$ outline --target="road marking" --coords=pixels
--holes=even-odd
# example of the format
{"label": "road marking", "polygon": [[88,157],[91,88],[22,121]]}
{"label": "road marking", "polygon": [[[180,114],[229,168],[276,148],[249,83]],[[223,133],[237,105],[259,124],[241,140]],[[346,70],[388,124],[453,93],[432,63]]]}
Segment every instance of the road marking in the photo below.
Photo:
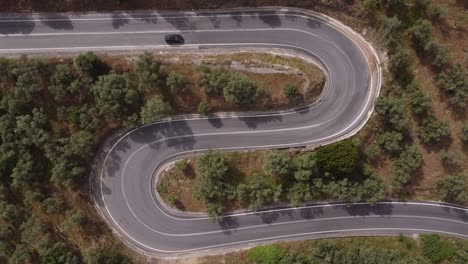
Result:
{"label": "road marking", "polygon": [[[114,226],[116,225],[127,237],[131,239],[136,241],[137,243],[141,244],[130,236],[126,231],[121,228],[112,216],[108,210],[107,206],[104,204],[105,209],[106,207],[107,213],[114,222]],[[328,25],[333,27],[337,30],[343,33],[346,37],[350,38],[348,35],[349,32],[347,32],[339,28],[335,25],[332,23],[328,24]],[[362,40],[366,45],[375,57],[374,60],[375,58],[378,62],[378,58],[375,52],[371,46]],[[380,70],[378,70],[377,79],[378,85],[376,93],[377,95],[380,87]],[[345,135],[339,138],[333,139],[335,140],[339,140],[343,137],[345,137],[355,133],[355,130],[352,130],[352,131]],[[365,57],[366,57],[362,49],[359,45],[356,45],[361,51],[364,56]],[[367,106],[369,101],[372,93],[369,93],[368,99],[366,103]],[[371,87],[373,87],[372,83],[374,82],[372,74],[371,76]],[[362,117],[361,116],[365,109],[360,113],[359,117]],[[130,134],[132,132],[128,132],[124,137]],[[102,195],[102,198],[104,202],[105,203],[105,199]],[[369,114],[365,119],[367,120],[369,118]],[[101,194],[103,195],[102,190],[101,188]],[[371,112],[372,108],[368,111]],[[353,123],[357,121],[357,119],[353,122]],[[264,240],[264,238],[263,238],[259,240]],[[107,159],[108,155],[107,157],[106,155],[106,161]],[[242,242],[240,243],[246,243],[244,242],[246,241]],[[370,65],[367,66],[370,68]],[[378,67],[377,65],[377,69],[379,69]],[[368,71],[371,72],[373,71]],[[362,127],[363,123],[361,126]],[[102,189],[102,184],[101,187]]]}

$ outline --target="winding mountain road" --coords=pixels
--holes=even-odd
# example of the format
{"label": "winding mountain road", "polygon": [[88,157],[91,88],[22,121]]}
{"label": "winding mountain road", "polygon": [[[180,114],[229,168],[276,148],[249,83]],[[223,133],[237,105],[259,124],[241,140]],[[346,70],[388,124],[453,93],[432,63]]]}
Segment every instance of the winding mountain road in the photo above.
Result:
{"label": "winding mountain road", "polygon": [[[77,14],[0,14],[0,55],[68,53],[88,50],[101,51],[170,50],[224,48],[245,48],[286,49],[313,59],[327,73],[326,89],[318,102],[306,108],[274,113],[226,113],[208,118],[196,116],[178,117],[117,134],[105,144],[96,159],[91,185],[96,207],[111,228],[131,247],[149,255],[170,255],[246,246],[253,243],[292,239],[348,235],[365,235],[434,232],[468,238],[468,214],[465,208],[435,203],[401,202],[384,202],[373,206],[363,203],[349,205],[333,204],[226,215],[213,224],[204,216],[179,213],[165,209],[154,192],[154,172],[169,161],[209,149],[242,150],[265,148],[316,146],[334,142],[353,135],[365,124],[373,110],[373,103],[378,94],[381,83],[380,62],[372,47],[354,32],[340,23],[322,15],[295,9],[265,9],[211,11],[180,13],[128,12]],[[169,47],[164,44],[164,35],[170,32],[181,32],[187,42],[181,47]]]}

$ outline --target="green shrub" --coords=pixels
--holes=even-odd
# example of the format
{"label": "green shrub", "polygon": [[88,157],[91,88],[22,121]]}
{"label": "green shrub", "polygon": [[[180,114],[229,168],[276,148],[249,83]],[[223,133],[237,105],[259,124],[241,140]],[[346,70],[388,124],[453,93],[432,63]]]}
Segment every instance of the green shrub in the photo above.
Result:
{"label": "green shrub", "polygon": [[438,120],[435,116],[429,116],[423,120],[420,126],[417,130],[418,135],[422,142],[427,144],[436,143],[440,142],[443,138],[450,136],[450,130],[449,126],[447,122]]}
{"label": "green shrub", "polygon": [[317,156],[317,163],[321,169],[332,174],[332,176],[349,176],[354,170],[358,164],[359,159],[358,146],[352,139],[347,139],[342,141],[328,145],[320,147],[316,150]]}
{"label": "green shrub", "polygon": [[184,160],[180,160],[175,163],[175,167],[181,172],[184,173],[188,166],[186,161]]}
{"label": "green shrub", "polygon": [[257,83],[247,78],[246,76],[238,74],[233,74],[230,78],[226,86],[224,87],[223,92],[224,97],[227,102],[237,105],[244,105],[252,103],[256,100],[257,94],[259,87]]}
{"label": "green shrub", "polygon": [[300,93],[299,92],[299,87],[296,85],[293,84],[289,84],[285,86],[283,90],[284,95],[289,98],[293,98],[297,97]]}
{"label": "green shrub", "polygon": [[291,162],[289,157],[287,153],[278,150],[274,150],[268,152],[265,157],[265,163],[264,167],[266,172],[270,175],[285,175],[291,172]]}
{"label": "green shrub", "polygon": [[140,114],[142,123],[145,124],[149,124],[154,122],[167,116],[171,113],[172,109],[169,103],[163,101],[161,97],[157,96],[155,96],[148,101],[142,109]]}
{"label": "green shrub", "polygon": [[468,83],[467,72],[463,69],[461,65],[455,64],[448,69],[440,73],[436,78],[437,84],[440,88],[444,90],[448,97],[448,100],[450,104],[457,107],[464,108],[468,106]]}
{"label": "green shrub", "polygon": [[468,123],[467,123],[463,125],[461,129],[461,140],[466,144],[468,144]]}
{"label": "green shrub", "polygon": [[200,114],[207,115],[212,111],[212,107],[211,106],[208,102],[204,101],[201,101],[198,106],[197,109],[197,110]]}
{"label": "green shrub", "polygon": [[257,264],[278,264],[283,256],[286,254],[286,251],[278,246],[279,245],[270,245],[266,246],[258,246],[251,249],[247,253],[249,260]]}
{"label": "green shrub", "polygon": [[106,74],[108,72],[109,68],[95,53],[91,52],[87,52],[76,57],[74,63],[77,70],[80,74],[89,76],[94,78],[100,75]]}
{"label": "green shrub", "polygon": [[438,183],[438,189],[440,197],[442,200],[450,202],[460,202],[462,203],[468,201],[468,187],[465,179],[461,176],[446,176],[448,177],[441,178]]}
{"label": "green shrub", "polygon": [[421,243],[423,255],[430,260],[434,264],[440,263],[446,260],[448,260],[455,254],[454,249],[450,242],[441,238],[440,236],[435,234],[429,235],[421,235]]}
{"label": "green shrub", "polygon": [[184,77],[180,74],[176,72],[172,71],[171,71],[168,76],[167,79],[166,84],[173,92],[178,91],[182,91],[185,89],[185,85],[186,81]]}

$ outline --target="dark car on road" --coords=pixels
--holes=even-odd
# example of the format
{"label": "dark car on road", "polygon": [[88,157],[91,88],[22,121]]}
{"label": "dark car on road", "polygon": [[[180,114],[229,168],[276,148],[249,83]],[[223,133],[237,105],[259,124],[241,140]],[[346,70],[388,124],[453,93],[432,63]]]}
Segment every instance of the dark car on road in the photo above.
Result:
{"label": "dark car on road", "polygon": [[184,43],[184,39],[181,35],[177,34],[168,34],[170,35],[166,35],[165,38],[166,43],[170,45],[179,45]]}

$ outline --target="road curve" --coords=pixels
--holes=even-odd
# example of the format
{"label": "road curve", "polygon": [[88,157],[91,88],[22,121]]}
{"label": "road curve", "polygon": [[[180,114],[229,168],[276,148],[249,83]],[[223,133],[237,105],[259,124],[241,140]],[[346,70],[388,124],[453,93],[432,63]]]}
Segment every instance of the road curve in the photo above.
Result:
{"label": "road curve", "polygon": [[[373,206],[363,203],[349,205],[337,204],[321,205],[228,215],[213,224],[204,216],[183,215],[165,210],[153,192],[153,173],[166,163],[181,157],[210,149],[237,150],[283,147],[315,146],[337,141],[355,134],[368,120],[380,88],[380,63],[371,46],[348,28],[325,16],[296,9],[265,9],[250,10],[206,11],[183,13],[127,12],[80,14],[44,14],[24,15],[0,14],[0,54],[8,55],[67,52],[90,50],[96,51],[158,49],[207,49],[215,47],[236,48],[248,47],[289,49],[315,60],[327,73],[326,89],[318,103],[303,109],[283,112],[256,114],[224,114],[208,118],[200,117],[178,117],[117,134],[106,142],[97,156],[91,179],[92,195],[98,210],[111,228],[131,247],[149,255],[170,255],[246,246],[255,243],[298,238],[349,235],[415,233],[436,232],[468,238],[467,209],[434,203],[386,202]],[[162,42],[166,32],[182,32],[187,43],[182,47],[168,47]]]}

